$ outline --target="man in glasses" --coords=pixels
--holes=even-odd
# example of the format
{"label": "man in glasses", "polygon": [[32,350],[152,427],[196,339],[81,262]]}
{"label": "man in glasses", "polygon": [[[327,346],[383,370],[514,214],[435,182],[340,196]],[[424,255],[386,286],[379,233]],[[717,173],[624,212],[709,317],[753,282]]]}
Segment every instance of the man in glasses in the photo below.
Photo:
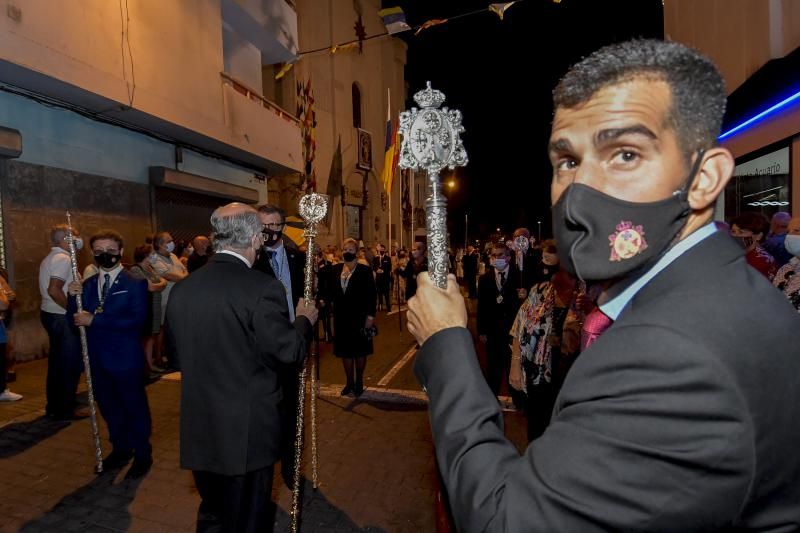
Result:
{"label": "man in glasses", "polygon": [[[287,246],[289,239],[282,235],[285,227],[285,212],[278,206],[271,204],[265,204],[258,209],[258,217],[263,226],[264,244],[253,266],[254,269],[264,272],[282,283],[286,292],[287,308],[290,321],[294,322],[296,305],[303,296],[304,288],[304,273],[305,255],[294,246]],[[286,364],[279,372],[279,378],[284,395],[280,408],[283,421],[283,434],[281,471],[284,480],[288,486],[293,478],[293,468],[294,452],[293,445],[296,427],[295,420],[295,413],[297,398],[297,375],[298,367]]]}

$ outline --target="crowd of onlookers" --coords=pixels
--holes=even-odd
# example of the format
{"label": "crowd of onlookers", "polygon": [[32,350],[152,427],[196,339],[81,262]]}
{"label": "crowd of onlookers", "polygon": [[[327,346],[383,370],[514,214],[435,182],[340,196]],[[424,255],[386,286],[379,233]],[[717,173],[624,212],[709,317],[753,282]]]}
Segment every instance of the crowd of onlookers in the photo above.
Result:
{"label": "crowd of onlookers", "polygon": [[[469,298],[477,298],[477,332],[486,349],[487,360],[486,379],[493,392],[498,396],[503,381],[507,380],[511,397],[515,404],[527,413],[530,441],[540,435],[548,424],[558,390],[574,360],[607,326],[596,304],[603,287],[586,283],[560,267],[556,241],[550,240],[540,243],[531,240],[527,229],[519,228],[510,240],[488,243],[483,251],[471,246],[457,252],[456,270]],[[729,224],[716,222],[717,229],[728,232],[743,249],[747,263],[786,295],[789,302],[800,312],[800,218],[779,211],[769,219],[761,213],[745,212],[733,218]]]}

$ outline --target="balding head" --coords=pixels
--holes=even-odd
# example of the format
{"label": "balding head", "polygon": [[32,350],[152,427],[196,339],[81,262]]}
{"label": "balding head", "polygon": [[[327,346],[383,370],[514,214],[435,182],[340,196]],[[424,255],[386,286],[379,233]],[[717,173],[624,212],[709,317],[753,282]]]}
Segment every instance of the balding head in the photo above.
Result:
{"label": "balding head", "polygon": [[206,236],[200,235],[195,237],[192,241],[192,245],[194,249],[196,254],[202,256],[206,255],[208,249],[211,243],[209,239]]}
{"label": "balding head", "polygon": [[771,235],[782,235],[787,233],[787,227],[791,219],[791,215],[787,212],[777,212],[772,216],[771,220],[770,231]]}

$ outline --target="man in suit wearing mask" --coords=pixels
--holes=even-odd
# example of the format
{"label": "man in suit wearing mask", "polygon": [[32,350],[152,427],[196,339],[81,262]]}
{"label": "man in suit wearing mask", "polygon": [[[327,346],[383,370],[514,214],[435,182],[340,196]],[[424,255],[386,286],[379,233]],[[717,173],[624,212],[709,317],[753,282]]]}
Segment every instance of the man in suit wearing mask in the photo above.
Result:
{"label": "man in suit wearing mask", "polygon": [[181,423],[181,467],[192,470],[202,500],[198,514],[198,531],[271,531],[274,506],[270,500],[274,462],[280,457],[282,424],[279,406],[282,394],[276,370],[279,364],[298,366],[304,360],[317,316],[315,305],[307,306],[301,301],[293,311],[294,320],[290,320],[285,289],[282,283],[251,267],[263,243],[263,226],[255,209],[239,202],[217,208],[211,217],[216,252],[206,265],[175,286],[168,309],[167,332],[178,353],[182,374]]}
{"label": "man in suit wearing mask", "polygon": [[[260,271],[281,282],[286,292],[286,302],[290,320],[294,320],[294,310],[304,293],[304,276],[305,254],[297,249],[296,245],[283,234],[286,225],[284,212],[278,205],[266,204],[258,208],[258,217],[263,226],[264,244],[257,256],[253,268]],[[280,409],[283,422],[283,441],[281,459],[281,473],[286,486],[291,486],[293,479],[294,449],[294,441],[296,430],[296,409],[298,393],[298,373],[301,368],[294,365],[280,365],[278,371],[279,379],[283,393]]]}
{"label": "man in suit wearing mask", "polygon": [[552,173],[553,222],[561,266],[585,281],[601,282],[605,288],[583,328],[591,325],[590,343],[573,365],[556,400],[551,425],[521,456],[503,434],[501,413],[477,366],[462,298],[452,277],[446,290],[437,289],[425,274],[420,275],[417,296],[409,304],[409,329],[421,345],[414,368],[428,394],[432,429],[438,461],[460,531],[797,531],[800,527],[800,456],[795,452],[800,433],[796,412],[800,401],[800,353],[796,337],[800,318],[785,298],[745,262],[741,248],[712,222],[716,201],[733,173],[734,161],[729,151],[717,145],[725,104],[724,82],[711,61],[681,44],[641,39],[608,46],[583,59],[566,74],[554,92],[554,117],[549,147]]}

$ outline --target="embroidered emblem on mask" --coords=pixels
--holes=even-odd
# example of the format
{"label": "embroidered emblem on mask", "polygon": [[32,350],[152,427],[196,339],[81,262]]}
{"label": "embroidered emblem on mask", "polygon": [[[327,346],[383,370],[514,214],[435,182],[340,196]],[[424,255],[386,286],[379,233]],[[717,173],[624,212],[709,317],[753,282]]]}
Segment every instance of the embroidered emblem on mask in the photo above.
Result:
{"label": "embroidered emblem on mask", "polygon": [[645,233],[641,225],[634,226],[632,222],[628,221],[621,221],[616,227],[616,231],[609,236],[609,244],[611,251],[609,260],[613,262],[619,262],[626,259],[629,259],[646,250],[648,246],[644,237]]}

